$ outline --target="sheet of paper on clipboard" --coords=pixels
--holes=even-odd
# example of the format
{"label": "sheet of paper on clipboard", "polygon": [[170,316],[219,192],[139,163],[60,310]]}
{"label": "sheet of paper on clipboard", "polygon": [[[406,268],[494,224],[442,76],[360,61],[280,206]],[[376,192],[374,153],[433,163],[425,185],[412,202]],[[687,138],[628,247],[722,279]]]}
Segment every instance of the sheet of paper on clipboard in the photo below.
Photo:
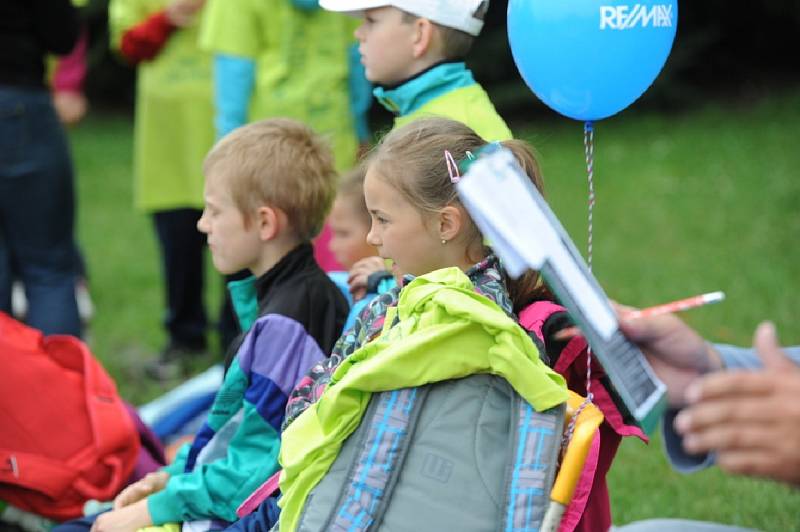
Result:
{"label": "sheet of paper on clipboard", "polygon": [[653,433],[666,404],[666,388],[657,378],[641,352],[623,336],[619,329],[617,319],[602,289],[587,267],[570,238],[550,208],[525,174],[510,151],[497,145],[491,145],[479,153],[476,160],[469,162],[469,168],[456,187],[462,201],[510,274],[515,277],[530,269],[539,270],[548,285],[581,328],[590,346],[609,376],[620,404],[647,433]]}

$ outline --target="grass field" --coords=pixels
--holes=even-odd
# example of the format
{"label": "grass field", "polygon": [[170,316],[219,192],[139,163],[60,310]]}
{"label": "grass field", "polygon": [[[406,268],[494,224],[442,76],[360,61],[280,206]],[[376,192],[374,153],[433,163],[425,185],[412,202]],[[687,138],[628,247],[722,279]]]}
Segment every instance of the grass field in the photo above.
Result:
{"label": "grass field", "polygon": [[[595,125],[595,161],[594,272],[612,298],[635,305],[649,305],[711,290],[725,290],[726,302],[689,312],[684,317],[711,340],[748,345],[754,326],[764,317],[775,321],[785,343],[800,343],[798,292],[800,285],[800,155],[796,145],[800,132],[800,89],[757,102],[717,104],[683,114],[657,115],[628,112]],[[131,124],[128,116],[97,114],[71,132],[80,196],[79,235],[89,263],[92,294],[98,310],[88,338],[94,351],[117,379],[123,396],[138,404],[164,391],[138,376],[142,362],[154,355],[166,339],[160,325],[163,306],[156,243],[149,218],[132,210]],[[648,447],[636,441],[625,442],[610,474],[615,523],[650,517],[684,517],[718,521],[770,531],[800,530],[800,493],[765,482],[730,478],[715,470],[685,477],[671,471],[663,458],[658,438]],[[587,190],[581,125],[563,118],[518,127],[539,151],[550,201],[580,248],[585,247]],[[210,307],[218,308],[220,281],[209,271]],[[217,358],[211,355],[197,363],[199,368]]]}

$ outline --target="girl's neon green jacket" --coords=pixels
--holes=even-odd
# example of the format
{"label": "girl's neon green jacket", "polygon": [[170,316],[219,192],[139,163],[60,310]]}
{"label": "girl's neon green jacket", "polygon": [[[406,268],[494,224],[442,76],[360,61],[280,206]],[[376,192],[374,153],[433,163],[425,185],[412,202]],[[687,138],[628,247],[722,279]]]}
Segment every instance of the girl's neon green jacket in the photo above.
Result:
{"label": "girl's neon green jacket", "polygon": [[[544,411],[567,400],[565,379],[541,362],[536,347],[523,329],[496,304],[486,297],[477,293],[469,278],[457,268],[448,268],[418,277],[401,290],[398,305],[387,310],[383,333],[342,361],[321,397],[284,430],[279,460],[283,469],[280,484],[282,494],[280,530],[294,530],[307,497],[334,461],[345,439],[358,427],[373,392],[417,386],[482,373],[498,375],[506,379],[516,391],[538,411]],[[400,320],[392,327],[396,315]]]}

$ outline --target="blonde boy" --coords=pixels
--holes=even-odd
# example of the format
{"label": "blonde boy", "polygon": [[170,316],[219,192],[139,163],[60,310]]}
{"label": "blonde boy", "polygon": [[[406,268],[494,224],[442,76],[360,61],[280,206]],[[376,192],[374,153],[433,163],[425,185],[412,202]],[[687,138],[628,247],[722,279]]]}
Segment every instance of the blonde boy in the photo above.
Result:
{"label": "blonde boy", "polygon": [[488,141],[509,139],[513,136],[504,121],[497,113],[486,93],[475,80],[463,62],[476,36],[480,33],[489,2],[485,0],[320,0],[320,5],[325,9],[363,16],[363,22],[355,32],[367,78],[377,85],[373,93],[381,104],[396,115],[395,126],[399,126],[424,115],[438,115],[463,122]]}
{"label": "blonde boy", "polygon": [[271,119],[244,126],[222,139],[205,159],[205,207],[197,229],[206,234],[216,268],[225,274],[247,268],[253,273],[258,302],[257,318],[237,351],[205,423],[191,445],[184,446],[172,464],[125,489],[114,502],[114,510],[97,518],[98,529],[115,528],[137,529],[146,525],[205,520],[212,521],[196,524],[198,530],[236,520],[236,510],[246,497],[278,469],[277,456],[287,396],[307,370],[330,352],[347,315],[347,304],[341,293],[316,264],[309,241],[318,233],[334,197],[336,175],[329,147],[309,128],[290,119]]}

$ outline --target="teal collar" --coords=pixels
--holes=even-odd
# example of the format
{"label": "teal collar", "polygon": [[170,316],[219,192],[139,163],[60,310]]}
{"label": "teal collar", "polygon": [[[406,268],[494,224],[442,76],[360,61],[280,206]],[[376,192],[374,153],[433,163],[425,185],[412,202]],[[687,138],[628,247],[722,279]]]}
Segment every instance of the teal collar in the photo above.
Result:
{"label": "teal collar", "polygon": [[447,62],[438,64],[397,85],[389,87],[377,86],[373,91],[374,96],[388,110],[398,116],[405,116],[413,113],[430,101],[453,90],[475,84],[472,74],[463,62]]}
{"label": "teal collar", "polygon": [[234,312],[239,322],[240,327],[243,332],[247,332],[258,317],[258,303],[256,285],[257,279],[253,274],[243,279],[230,281],[226,284],[229,292]]}

